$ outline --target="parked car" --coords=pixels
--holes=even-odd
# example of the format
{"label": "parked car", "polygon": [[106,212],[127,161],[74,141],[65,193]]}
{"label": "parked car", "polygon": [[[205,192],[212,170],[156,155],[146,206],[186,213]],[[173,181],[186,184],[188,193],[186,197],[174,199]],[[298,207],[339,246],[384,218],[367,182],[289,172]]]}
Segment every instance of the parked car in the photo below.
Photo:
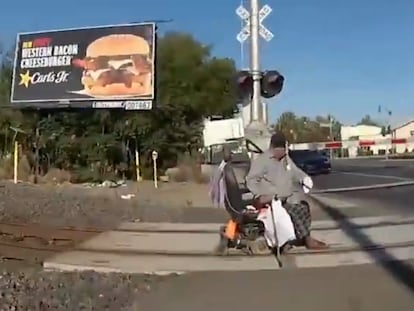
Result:
{"label": "parked car", "polygon": [[327,174],[331,172],[331,162],[329,158],[324,154],[318,151],[314,150],[292,150],[288,152],[290,156],[297,166],[310,175]]}

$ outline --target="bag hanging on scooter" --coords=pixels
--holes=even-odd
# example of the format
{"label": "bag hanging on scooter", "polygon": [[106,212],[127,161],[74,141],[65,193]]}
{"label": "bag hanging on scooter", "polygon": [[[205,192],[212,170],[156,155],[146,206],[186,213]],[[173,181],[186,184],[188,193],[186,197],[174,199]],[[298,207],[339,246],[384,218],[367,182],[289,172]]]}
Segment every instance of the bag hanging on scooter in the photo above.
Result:
{"label": "bag hanging on scooter", "polygon": [[[277,243],[279,247],[283,246],[286,242],[291,241],[296,239],[294,228],[292,221],[290,216],[282,205],[281,200],[273,200],[271,208],[263,209],[258,216],[258,220],[260,220],[264,223],[265,229],[265,238],[269,247],[275,247]],[[277,236],[277,242],[275,237],[275,229]]]}

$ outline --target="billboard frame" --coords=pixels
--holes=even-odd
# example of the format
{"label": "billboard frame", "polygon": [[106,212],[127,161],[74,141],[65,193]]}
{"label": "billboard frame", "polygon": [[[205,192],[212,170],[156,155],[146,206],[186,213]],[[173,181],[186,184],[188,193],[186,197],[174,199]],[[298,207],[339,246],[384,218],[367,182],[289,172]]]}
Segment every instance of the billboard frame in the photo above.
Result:
{"label": "billboard frame", "polygon": [[[156,97],[156,65],[157,37],[156,33],[157,29],[157,22],[136,22],[130,23],[112,24],[92,26],[74,27],[49,30],[42,30],[30,32],[20,32],[16,35],[14,56],[11,86],[9,99],[11,108],[20,109],[62,109],[66,108],[85,109],[91,108],[96,109],[114,109],[137,110],[152,110]],[[30,35],[54,33],[69,31],[97,29],[104,29],[114,27],[119,27],[142,26],[152,26],[152,62],[151,66],[152,72],[152,93],[151,97],[145,98],[97,98],[74,99],[46,100],[13,100],[15,88],[15,82],[20,39],[22,35]],[[150,106],[150,108],[135,108],[139,106]],[[110,102],[114,104],[111,108]]]}

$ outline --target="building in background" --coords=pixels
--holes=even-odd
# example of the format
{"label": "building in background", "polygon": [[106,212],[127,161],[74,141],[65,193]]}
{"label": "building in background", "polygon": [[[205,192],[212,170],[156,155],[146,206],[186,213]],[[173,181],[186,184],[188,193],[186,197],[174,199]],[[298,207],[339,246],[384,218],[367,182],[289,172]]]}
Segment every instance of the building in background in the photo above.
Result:
{"label": "building in background", "polygon": [[338,156],[345,157],[355,157],[363,155],[384,155],[390,153],[397,153],[414,152],[414,119],[399,126],[393,128],[390,133],[385,135],[383,127],[366,125],[346,126],[341,126],[340,135],[341,133],[341,142],[323,142],[301,143],[293,144],[288,147],[292,150],[313,150],[340,149],[340,153],[337,152]]}
{"label": "building in background", "polygon": [[358,125],[354,126],[341,126],[341,140],[371,140],[383,138],[385,137],[381,135],[382,128],[377,126],[365,125]]}
{"label": "building in background", "polygon": [[[395,127],[392,131],[394,139],[395,138],[409,138],[414,136],[414,120],[405,123],[397,127]],[[397,145],[395,146],[397,154],[398,153],[402,153],[407,151],[410,152],[414,152],[414,143],[409,143],[407,144],[401,145]]]}
{"label": "building in background", "polygon": [[[352,140],[369,141],[375,141],[379,140],[390,139],[391,135],[382,136],[382,127],[367,125],[357,125],[355,126],[341,126],[341,140],[346,141]],[[383,153],[388,149],[391,149],[391,145],[387,146],[386,144],[377,144],[379,145],[374,145],[364,148],[372,152],[372,154],[377,155]],[[349,147],[348,150],[349,157],[355,157],[358,155],[358,151],[359,147],[355,146],[353,147]]]}

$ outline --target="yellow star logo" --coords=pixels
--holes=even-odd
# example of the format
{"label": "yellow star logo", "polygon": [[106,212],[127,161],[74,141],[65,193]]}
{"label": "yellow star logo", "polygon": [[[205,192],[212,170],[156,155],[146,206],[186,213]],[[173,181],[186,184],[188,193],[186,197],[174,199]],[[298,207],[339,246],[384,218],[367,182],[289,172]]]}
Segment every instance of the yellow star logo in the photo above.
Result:
{"label": "yellow star logo", "polygon": [[29,71],[25,71],[27,72],[23,74],[21,72],[20,75],[20,81],[19,85],[23,85],[27,88],[28,88],[30,83],[32,79],[31,75],[30,77],[30,73]]}

